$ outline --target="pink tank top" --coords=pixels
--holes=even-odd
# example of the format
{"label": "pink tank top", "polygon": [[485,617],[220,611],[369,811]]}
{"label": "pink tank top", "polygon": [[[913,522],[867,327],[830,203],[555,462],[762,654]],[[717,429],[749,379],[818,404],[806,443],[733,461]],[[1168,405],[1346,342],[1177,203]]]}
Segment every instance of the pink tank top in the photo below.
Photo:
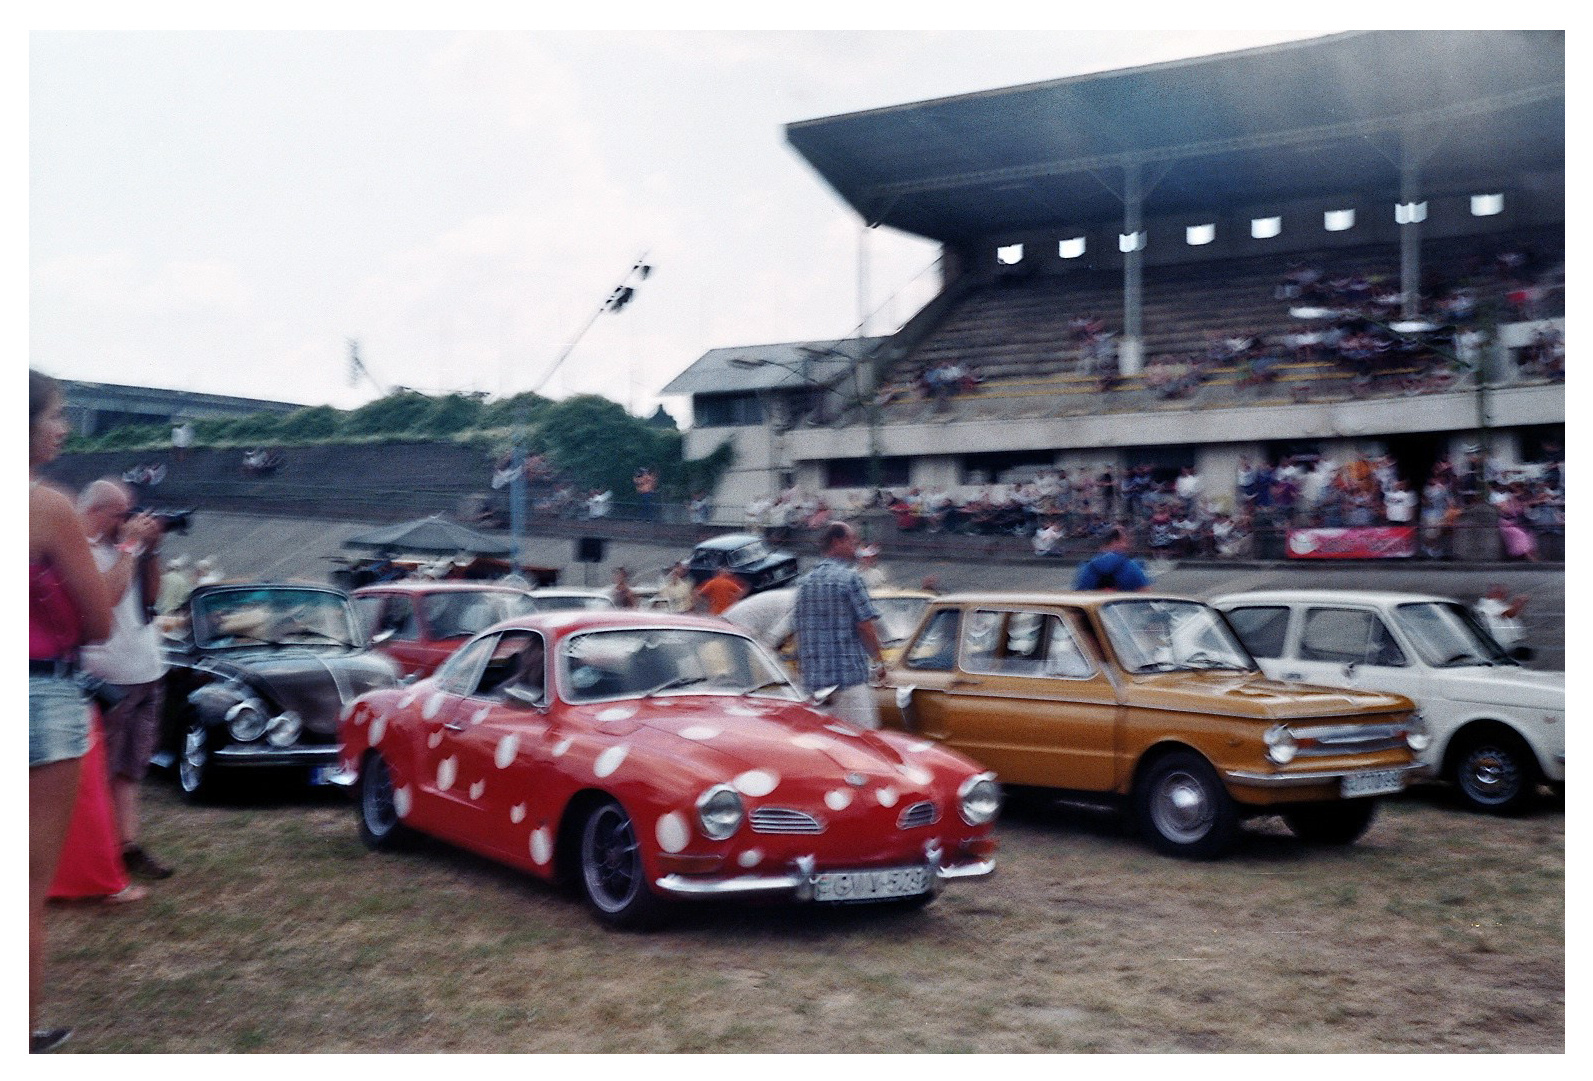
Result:
{"label": "pink tank top", "polygon": [[29,660],[69,659],[74,656],[82,636],[80,618],[60,576],[48,562],[29,563]]}

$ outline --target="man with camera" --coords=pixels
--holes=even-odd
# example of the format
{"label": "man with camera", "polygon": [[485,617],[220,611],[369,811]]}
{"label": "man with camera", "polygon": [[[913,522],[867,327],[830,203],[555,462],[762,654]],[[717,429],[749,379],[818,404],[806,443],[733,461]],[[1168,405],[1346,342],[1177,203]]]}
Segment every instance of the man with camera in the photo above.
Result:
{"label": "man with camera", "polygon": [[103,478],[88,485],[78,499],[78,509],[97,564],[105,578],[113,604],[111,634],[105,641],[81,649],[81,664],[86,672],[104,682],[94,694],[101,707],[111,788],[124,864],[130,873],[154,880],[171,876],[172,870],[145,852],[139,844],[139,786],[147,771],[157,737],[162,704],[162,679],[165,668],[158,635],[149,617],[160,586],[159,544],[164,531],[160,519],[148,513],[134,513],[130,489],[118,481]]}

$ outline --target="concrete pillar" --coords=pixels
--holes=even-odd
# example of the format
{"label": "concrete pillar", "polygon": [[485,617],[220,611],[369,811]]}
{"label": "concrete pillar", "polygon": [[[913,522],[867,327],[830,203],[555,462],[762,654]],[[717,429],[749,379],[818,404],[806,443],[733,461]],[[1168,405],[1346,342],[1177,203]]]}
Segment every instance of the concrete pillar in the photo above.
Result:
{"label": "concrete pillar", "polygon": [[1131,159],[1125,166],[1124,211],[1123,235],[1129,239],[1120,243],[1120,247],[1127,242],[1131,249],[1123,252],[1124,284],[1124,299],[1123,332],[1118,351],[1118,372],[1124,377],[1139,374],[1143,368],[1142,291],[1144,239],[1142,177],[1142,165]]}

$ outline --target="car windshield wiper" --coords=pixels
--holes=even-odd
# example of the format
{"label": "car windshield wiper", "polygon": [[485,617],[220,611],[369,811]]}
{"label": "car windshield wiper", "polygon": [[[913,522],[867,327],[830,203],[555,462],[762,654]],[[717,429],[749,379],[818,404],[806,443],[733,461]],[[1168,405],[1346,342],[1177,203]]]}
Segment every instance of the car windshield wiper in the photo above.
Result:
{"label": "car windshield wiper", "polygon": [[788,680],[781,679],[768,681],[757,686],[749,688],[739,692],[739,696],[743,697],[755,694],[765,690],[777,687],[787,687],[791,685]]}
{"label": "car windshield wiper", "polygon": [[649,697],[667,690],[697,684],[705,681],[706,677],[696,676],[676,676],[652,688],[644,693],[642,697]]}
{"label": "car windshield wiper", "polygon": [[1165,661],[1151,661],[1135,667],[1133,671],[1137,673],[1142,672],[1160,672],[1182,670],[1187,666],[1178,663]]}
{"label": "car windshield wiper", "polygon": [[[342,646],[349,646],[349,642],[330,633],[307,627],[300,627],[293,630],[285,632],[285,635],[314,635]],[[285,638],[281,640],[273,640],[271,644],[287,644]]]}
{"label": "car windshield wiper", "polygon": [[1469,652],[1465,652],[1453,655],[1439,663],[1438,667],[1442,668],[1473,665],[1492,665],[1490,661]]}
{"label": "car windshield wiper", "polygon": [[1197,670],[1219,670],[1242,671],[1252,671],[1252,669],[1245,665],[1219,661],[1212,661],[1208,662],[1186,662],[1185,667]]}

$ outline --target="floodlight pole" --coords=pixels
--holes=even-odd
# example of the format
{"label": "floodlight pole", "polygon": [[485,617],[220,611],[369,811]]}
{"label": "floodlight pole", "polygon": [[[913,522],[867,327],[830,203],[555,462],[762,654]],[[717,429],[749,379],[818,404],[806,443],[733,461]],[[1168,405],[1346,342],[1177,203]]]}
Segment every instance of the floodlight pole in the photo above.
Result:
{"label": "floodlight pole", "polygon": [[635,285],[631,284],[633,279],[638,283],[648,277],[652,269],[645,261],[647,254],[644,250],[598,308],[568,344],[531,392],[539,394],[579,342],[605,311],[621,311],[634,295]]}

